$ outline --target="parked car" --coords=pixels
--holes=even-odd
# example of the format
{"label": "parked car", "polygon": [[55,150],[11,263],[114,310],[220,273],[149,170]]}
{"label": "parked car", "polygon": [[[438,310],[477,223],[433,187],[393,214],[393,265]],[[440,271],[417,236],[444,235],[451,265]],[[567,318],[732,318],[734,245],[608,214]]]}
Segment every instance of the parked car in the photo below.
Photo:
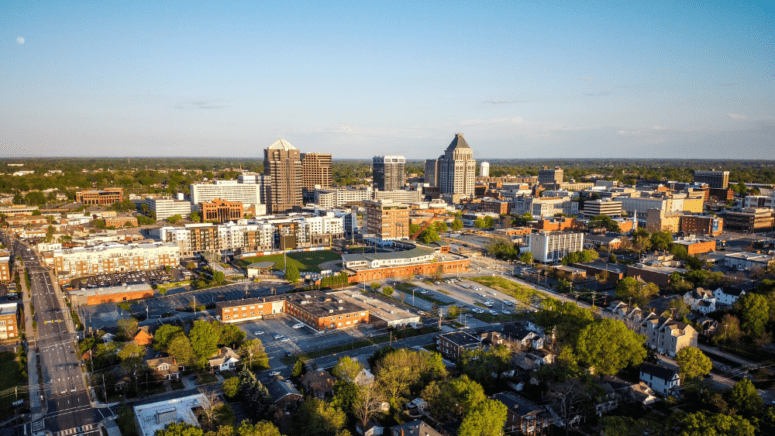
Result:
{"label": "parked car", "polygon": [[284,338],[284,336],[279,334],[278,334],[274,336],[275,341],[276,340],[280,340]]}
{"label": "parked car", "polygon": [[419,292],[422,294],[427,294],[428,292],[428,290],[424,289],[423,289]]}
{"label": "parked car", "polygon": [[304,324],[302,323],[298,323],[292,326],[294,327],[292,328],[296,329],[300,329],[304,327]]}
{"label": "parked car", "polygon": [[492,315],[495,316],[499,313],[495,312],[497,311],[491,310],[488,312]]}
{"label": "parked car", "polygon": [[512,313],[509,310],[505,309],[504,310],[503,308],[502,313],[508,315]]}
{"label": "parked car", "polygon": [[257,336],[259,335],[263,335],[265,333],[262,331],[254,331],[253,334]]}
{"label": "parked car", "polygon": [[280,339],[280,342],[285,343],[285,342],[289,342],[290,340],[290,339],[286,337],[282,337],[284,338]]}
{"label": "parked car", "polygon": [[281,373],[277,371],[273,371],[269,373],[269,376],[279,376],[280,374]]}

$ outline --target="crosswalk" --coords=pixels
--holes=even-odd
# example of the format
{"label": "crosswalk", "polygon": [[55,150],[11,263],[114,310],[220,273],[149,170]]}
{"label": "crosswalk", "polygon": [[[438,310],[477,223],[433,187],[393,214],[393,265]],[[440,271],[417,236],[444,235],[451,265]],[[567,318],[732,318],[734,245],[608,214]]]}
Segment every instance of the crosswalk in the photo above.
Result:
{"label": "crosswalk", "polygon": [[57,432],[53,433],[53,436],[68,436],[76,434],[82,434],[89,433],[93,431],[98,430],[97,426],[93,424],[88,424],[86,425],[72,428]]}

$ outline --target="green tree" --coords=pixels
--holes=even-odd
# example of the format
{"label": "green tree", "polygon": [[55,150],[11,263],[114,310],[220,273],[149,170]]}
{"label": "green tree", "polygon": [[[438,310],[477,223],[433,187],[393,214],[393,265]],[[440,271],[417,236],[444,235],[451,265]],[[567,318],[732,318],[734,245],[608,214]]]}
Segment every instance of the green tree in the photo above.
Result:
{"label": "green tree", "polygon": [[375,292],[381,287],[380,283],[377,282],[373,282],[370,286],[371,290]]}
{"label": "green tree", "polygon": [[478,404],[471,412],[466,415],[461,424],[458,431],[458,436],[501,436],[508,412],[508,408],[501,401],[486,399]]}
{"label": "green tree", "polygon": [[132,339],[138,330],[138,323],[137,319],[133,318],[126,319],[120,319],[117,324],[118,324],[118,335],[128,340]]}
{"label": "green tree", "polygon": [[279,430],[272,422],[266,421],[260,421],[253,425],[248,421],[246,420],[241,423],[234,436],[282,436]]}
{"label": "green tree", "polygon": [[526,251],[520,255],[520,261],[525,264],[531,265],[533,262],[533,256],[532,252]]}
{"label": "green tree", "polygon": [[427,244],[436,241],[440,241],[441,239],[436,230],[429,227],[424,230],[418,235],[418,239],[422,242]]}
{"label": "green tree", "polygon": [[392,295],[394,293],[394,289],[392,287],[388,286],[385,286],[382,291],[384,295],[388,296],[388,297]]}
{"label": "green tree", "polygon": [[232,324],[221,324],[220,335],[218,343],[220,345],[227,346],[231,347],[235,349],[239,348],[242,344],[246,336],[246,333],[238,327]]}
{"label": "green tree", "polygon": [[153,347],[155,351],[162,352],[166,352],[169,344],[172,339],[177,335],[183,333],[183,328],[169,324],[165,324],[155,330],[153,341]]}
{"label": "green tree", "polygon": [[712,364],[710,360],[699,348],[689,346],[681,349],[676,355],[675,359],[679,367],[680,373],[682,380],[695,378],[708,374],[712,368]]}
{"label": "green tree", "polygon": [[742,379],[733,386],[729,399],[729,404],[746,416],[752,416],[758,413],[762,406],[763,402],[752,382],[747,379]]}
{"label": "green tree", "polygon": [[313,397],[304,401],[299,408],[298,417],[294,422],[295,434],[312,435],[334,435],[344,427],[346,423],[346,414],[329,403]]}
{"label": "green tree", "polygon": [[754,338],[760,338],[765,330],[766,325],[769,319],[769,314],[770,310],[769,305],[765,296],[753,293],[747,293],[740,298],[734,306],[740,315],[741,325],[744,331]]}
{"label": "green tree", "polygon": [[472,380],[480,384],[486,389],[491,389],[495,387],[496,380],[493,379],[493,374],[499,374],[509,369],[511,358],[511,350],[504,345],[500,345],[491,347],[487,350],[476,349],[464,352],[460,360],[461,371]]}
{"label": "green tree", "polygon": [[461,418],[467,415],[472,411],[483,401],[487,398],[483,388],[480,384],[472,380],[468,376],[464,375],[448,382],[440,381],[436,381],[431,383],[423,389],[421,397],[428,402],[430,411],[437,420],[447,421]]}
{"label": "green tree", "polygon": [[705,411],[699,411],[688,415],[681,420],[683,430],[679,436],[712,436],[716,435],[733,436],[754,436],[755,432],[755,427],[746,419],[736,415],[731,416],[723,414],[714,414],[712,415]]}
{"label": "green tree", "polygon": [[612,375],[617,373],[628,365],[639,365],[646,356],[646,350],[643,346],[643,337],[628,329],[622,321],[603,318],[595,320],[581,331],[574,350],[579,359],[589,367],[594,367],[595,374]]}
{"label": "green tree", "polygon": [[[239,348],[243,356],[246,357],[249,368],[257,368],[262,369],[269,368],[269,359],[262,342],[258,339],[252,339],[244,342]],[[244,331],[243,333],[243,340],[244,338]]]}
{"label": "green tree", "polygon": [[173,337],[169,342],[167,346],[167,353],[175,358],[178,364],[186,366],[195,364],[196,359],[190,340],[185,334],[181,332]]}
{"label": "green tree", "polygon": [[658,250],[665,251],[669,249],[672,245],[672,235],[670,231],[663,231],[652,234],[650,240],[651,244],[651,248]]}
{"label": "green tree", "polygon": [[217,283],[223,283],[226,281],[224,273],[220,271],[215,271],[213,274],[213,281]]}
{"label": "green tree", "polygon": [[464,224],[460,218],[455,218],[452,223],[451,227],[453,231],[459,231],[464,228]]}
{"label": "green tree", "polygon": [[485,227],[485,223],[483,219],[480,217],[474,221],[474,227],[479,228],[481,228],[480,229]]}
{"label": "green tree", "polygon": [[195,322],[190,334],[190,338],[191,344],[196,361],[203,369],[207,367],[209,358],[219,351],[217,346],[220,336],[219,330],[212,323],[201,320]]}
{"label": "green tree", "polygon": [[305,362],[301,359],[297,359],[292,369],[292,376],[296,378],[297,378],[303,375],[305,371]]}
{"label": "green tree", "polygon": [[715,337],[719,340],[721,339],[733,342],[737,342],[742,335],[742,331],[739,319],[733,315],[729,314],[725,314],[722,319],[717,330],[716,329]]}
{"label": "green tree", "polygon": [[357,402],[360,389],[358,385],[354,383],[342,380],[338,380],[334,386],[334,393],[332,401],[332,405],[350,416],[354,412],[355,406]]}
{"label": "green tree", "polygon": [[180,423],[174,422],[169,424],[162,430],[157,430],[153,436],[204,436],[204,431],[199,426],[183,422]]}
{"label": "green tree", "polygon": [[200,214],[196,211],[194,211],[189,214],[189,219],[194,222],[200,222],[201,220]]}
{"label": "green tree", "polygon": [[587,227],[591,229],[598,228],[605,228],[608,232],[621,233],[618,223],[609,216],[605,215],[598,215],[588,220]]}
{"label": "green tree", "polygon": [[134,342],[128,342],[121,350],[118,354],[118,356],[121,361],[123,367],[128,370],[133,370],[138,368],[141,364],[145,349],[141,346]]}
{"label": "green tree", "polygon": [[338,379],[350,383],[354,382],[356,378],[364,368],[362,364],[356,360],[352,359],[348,356],[341,357],[330,373]]}
{"label": "green tree", "polygon": [[448,226],[446,222],[444,221],[435,221],[434,225],[436,232],[441,233],[447,232],[448,230]]}
{"label": "green tree", "polygon": [[484,227],[487,228],[493,228],[495,224],[494,218],[489,216],[486,216],[484,219]]}
{"label": "green tree", "polygon": [[297,266],[293,263],[289,263],[286,267],[286,271],[285,278],[288,282],[295,283],[300,280],[300,274]]}
{"label": "green tree", "polygon": [[239,394],[239,389],[240,381],[238,377],[231,377],[223,382],[222,386],[222,390],[227,399],[232,400],[236,399]]}
{"label": "green tree", "polygon": [[609,263],[617,263],[617,258],[615,254],[611,253],[609,256],[609,260],[608,258]]}
{"label": "green tree", "polygon": [[643,306],[649,302],[653,297],[659,294],[659,289],[655,284],[642,282],[633,277],[626,277],[620,281],[617,285],[615,293],[616,297],[624,301],[627,301],[632,298],[633,303]]}
{"label": "green tree", "polygon": [[270,418],[275,409],[273,400],[265,386],[259,382],[253,372],[246,370],[241,370],[238,375],[240,382],[240,393],[243,400],[246,404],[249,416],[255,421]]}
{"label": "green tree", "polygon": [[167,221],[172,224],[176,224],[178,222],[183,219],[181,215],[177,214],[175,215],[173,215],[167,218]]}

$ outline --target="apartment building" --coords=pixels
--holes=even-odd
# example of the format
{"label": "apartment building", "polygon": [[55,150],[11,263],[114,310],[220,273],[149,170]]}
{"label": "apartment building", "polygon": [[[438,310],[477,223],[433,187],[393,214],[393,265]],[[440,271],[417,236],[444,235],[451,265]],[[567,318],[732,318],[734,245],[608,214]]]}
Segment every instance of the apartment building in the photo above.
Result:
{"label": "apartment building", "polygon": [[147,198],[143,201],[153,213],[157,220],[163,220],[175,215],[179,215],[184,218],[190,214],[192,210],[192,204],[184,200],[177,200],[169,198]]}
{"label": "apartment building", "polygon": [[423,198],[423,194],[421,188],[416,189],[418,190],[396,190],[384,191],[374,190],[374,200],[389,200],[395,203],[400,203],[409,204],[421,202]]}
{"label": "apartment building", "polygon": [[543,263],[553,263],[558,262],[569,253],[582,251],[584,247],[584,234],[571,232],[544,232],[528,235],[529,247],[527,248],[533,255],[534,260]]}
{"label": "apartment building", "polygon": [[669,317],[662,317],[655,314],[651,313],[642,321],[639,333],[646,336],[645,344],[659,353],[675,357],[676,353],[686,346],[697,347],[698,333],[691,325],[676,321]]}
{"label": "apartment building", "polygon": [[0,304],[0,340],[12,339],[18,337],[18,323],[17,319],[18,307],[17,303],[6,303],[4,304]]}
{"label": "apartment building", "polygon": [[345,188],[321,189],[316,189],[314,193],[314,203],[324,209],[328,209],[345,206],[350,206],[362,203],[365,201],[374,199],[374,190],[370,187],[359,189],[344,187]]}
{"label": "apartment building", "polygon": [[503,201],[494,199],[483,199],[480,205],[480,211],[485,212],[489,212],[494,213],[500,215],[509,213],[511,203],[507,201]]}
{"label": "apartment building", "polygon": [[87,205],[111,206],[115,203],[123,201],[123,188],[107,188],[102,190],[89,190],[76,192],[75,201]]}
{"label": "apartment building", "polygon": [[459,331],[441,335],[437,337],[437,348],[442,355],[453,362],[460,359],[465,351],[470,350],[478,349],[481,345],[480,341],[475,337],[463,331]]}
{"label": "apartment building", "polygon": [[16,205],[12,205],[9,207],[4,207],[0,208],[0,214],[3,214],[7,216],[13,216],[32,215],[34,212],[39,210],[39,206]]}
{"label": "apartment building", "polygon": [[123,245],[116,244],[112,245],[58,249],[52,251],[50,256],[46,256],[46,262],[52,266],[59,280],[64,281],[79,277],[108,273],[136,271],[153,269],[164,266],[178,266],[180,258],[180,248],[174,244],[157,242],[150,243]]}
{"label": "apartment building", "polygon": [[768,196],[746,196],[742,201],[742,208],[762,208],[775,209],[775,193]]}
{"label": "apartment building", "polygon": [[724,219],[716,216],[698,215],[683,215],[680,220],[680,230],[686,233],[710,236],[719,236],[723,231],[724,223]]}
{"label": "apartment building", "polygon": [[211,202],[198,204],[199,212],[203,221],[217,221],[221,223],[238,220],[242,218],[244,214],[243,205],[241,202],[235,202],[218,199],[215,199]]}
{"label": "apartment building", "polygon": [[364,235],[372,235],[379,240],[409,239],[409,224],[410,206],[406,204],[400,204],[394,203],[390,200],[373,200],[365,202],[365,218]]}
{"label": "apartment building", "polygon": [[398,190],[402,188],[406,182],[405,165],[406,160],[404,156],[396,155],[390,156],[377,156],[373,157],[372,165],[373,169],[373,186],[377,189],[383,191],[389,191]]}
{"label": "apartment building", "polygon": [[511,214],[522,215],[525,213],[529,213],[536,219],[548,218],[553,217],[557,214],[574,215],[578,215],[579,211],[578,206],[578,202],[571,201],[570,198],[548,197],[542,197],[538,198],[532,197],[519,197],[512,200]]}
{"label": "apartment building", "polygon": [[438,187],[438,171],[439,173],[438,160],[436,159],[432,159],[428,160],[425,160],[424,181],[428,186],[433,187]]}
{"label": "apartment building", "polygon": [[194,184],[190,185],[190,194],[191,204],[196,205],[200,203],[209,203],[216,199],[227,201],[244,203],[242,205],[254,205],[263,203],[264,196],[262,193],[265,185],[257,183],[239,183],[238,181],[226,180],[220,180],[213,183],[207,184]]}

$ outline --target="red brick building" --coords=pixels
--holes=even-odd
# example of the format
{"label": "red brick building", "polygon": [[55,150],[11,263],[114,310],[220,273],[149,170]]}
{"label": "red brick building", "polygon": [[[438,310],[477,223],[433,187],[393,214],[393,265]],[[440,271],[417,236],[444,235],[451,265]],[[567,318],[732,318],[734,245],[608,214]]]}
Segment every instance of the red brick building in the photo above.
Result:
{"label": "red brick building", "polygon": [[11,339],[18,337],[18,326],[17,321],[18,305],[15,303],[0,304],[0,340]]}
{"label": "red brick building", "polygon": [[203,221],[217,221],[220,223],[224,223],[241,219],[244,215],[243,203],[239,202],[232,202],[219,199],[215,199],[209,203],[199,203],[199,210],[202,217]]}
{"label": "red brick building", "polygon": [[123,188],[106,188],[103,190],[94,190],[80,191],[76,192],[76,201],[85,205],[92,205],[109,206],[115,203],[123,201]]}
{"label": "red brick building", "polygon": [[104,222],[106,227],[115,227],[117,228],[126,226],[127,223],[134,227],[138,225],[138,221],[136,217],[116,216],[118,217],[108,217],[104,218]]}

